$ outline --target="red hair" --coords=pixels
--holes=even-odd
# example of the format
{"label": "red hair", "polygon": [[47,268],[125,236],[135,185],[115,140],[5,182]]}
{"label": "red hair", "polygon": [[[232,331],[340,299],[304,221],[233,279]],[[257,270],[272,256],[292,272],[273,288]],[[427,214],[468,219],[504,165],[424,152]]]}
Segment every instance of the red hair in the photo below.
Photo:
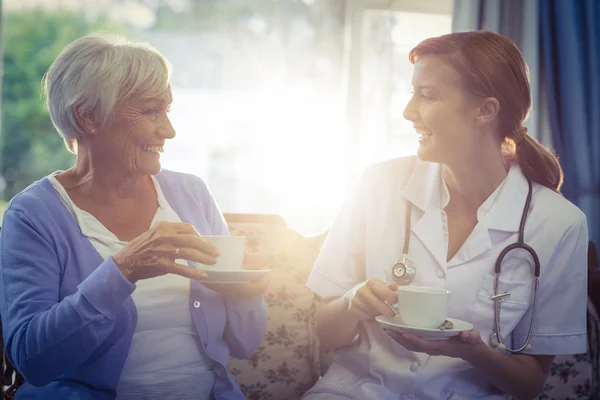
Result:
{"label": "red hair", "polygon": [[504,141],[513,141],[516,145],[516,153],[519,164],[525,176],[529,179],[559,192],[563,182],[563,171],[555,154],[527,134],[527,130],[522,125],[528,116],[531,105],[531,93],[529,81],[529,70],[517,46],[509,39],[499,34],[486,31],[470,31],[453,33],[424,40],[409,52],[409,61],[414,65],[422,55],[438,55],[445,56],[450,65],[460,74],[463,87],[468,93],[482,98],[493,97],[500,103],[499,117],[499,140]]}

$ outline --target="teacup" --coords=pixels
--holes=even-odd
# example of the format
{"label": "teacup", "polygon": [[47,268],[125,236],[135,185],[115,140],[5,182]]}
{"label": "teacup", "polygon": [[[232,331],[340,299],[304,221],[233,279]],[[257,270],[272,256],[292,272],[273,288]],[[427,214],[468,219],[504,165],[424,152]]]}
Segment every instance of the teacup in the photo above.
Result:
{"label": "teacup", "polygon": [[210,265],[200,263],[196,263],[200,268],[205,269],[238,270],[242,268],[245,254],[245,236],[202,236],[202,239],[212,244],[218,249],[220,253],[216,260],[216,264]]}
{"label": "teacup", "polygon": [[398,302],[395,306],[397,313],[396,319],[403,325],[432,329],[437,329],[446,321],[447,317],[449,301],[452,292],[444,288],[423,286],[399,286],[396,291],[398,298]]}

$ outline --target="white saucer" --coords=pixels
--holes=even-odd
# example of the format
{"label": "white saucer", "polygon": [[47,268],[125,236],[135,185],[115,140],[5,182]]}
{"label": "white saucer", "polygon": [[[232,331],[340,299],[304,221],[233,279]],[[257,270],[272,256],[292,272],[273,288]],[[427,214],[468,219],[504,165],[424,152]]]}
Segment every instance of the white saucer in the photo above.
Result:
{"label": "white saucer", "polygon": [[251,270],[241,269],[231,270],[217,269],[219,270],[198,268],[208,274],[209,277],[199,280],[200,283],[223,284],[243,284],[251,282],[270,272],[270,270]]}
{"label": "white saucer", "polygon": [[458,335],[463,331],[471,330],[473,327],[472,323],[452,318],[448,318],[446,319],[454,324],[453,328],[444,330],[425,328],[414,327],[414,326],[403,325],[392,318],[385,316],[378,316],[374,319],[382,326],[396,332],[413,334],[422,338],[430,340],[443,340]]}

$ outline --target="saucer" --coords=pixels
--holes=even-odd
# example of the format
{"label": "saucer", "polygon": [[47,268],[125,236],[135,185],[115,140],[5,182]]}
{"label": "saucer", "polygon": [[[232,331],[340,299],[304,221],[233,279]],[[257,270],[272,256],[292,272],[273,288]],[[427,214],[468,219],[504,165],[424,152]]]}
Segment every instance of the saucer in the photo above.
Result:
{"label": "saucer", "polygon": [[463,331],[471,330],[473,326],[471,323],[457,319],[449,318],[446,319],[454,324],[453,328],[444,330],[427,328],[421,328],[412,326],[404,325],[392,318],[385,316],[377,316],[375,319],[381,326],[393,331],[401,333],[409,333],[428,340],[440,340],[447,339],[451,337],[459,335]]}
{"label": "saucer", "polygon": [[196,268],[206,273],[209,277],[197,281],[201,283],[222,284],[243,284],[251,282],[270,272],[272,270],[254,270],[238,269],[234,270],[216,269],[212,269]]}

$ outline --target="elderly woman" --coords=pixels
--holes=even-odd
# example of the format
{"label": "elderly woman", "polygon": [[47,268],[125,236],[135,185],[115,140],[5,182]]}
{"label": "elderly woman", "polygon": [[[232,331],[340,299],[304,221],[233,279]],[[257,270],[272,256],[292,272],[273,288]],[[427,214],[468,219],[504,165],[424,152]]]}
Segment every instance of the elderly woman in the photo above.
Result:
{"label": "elderly woman", "polygon": [[58,171],[35,183],[14,198],[5,212],[0,243],[0,299],[6,354],[27,382],[17,391],[16,399],[234,399],[245,398],[227,370],[228,357],[249,358],[261,343],[266,329],[266,310],[262,296],[267,287],[264,279],[241,285],[202,285],[206,274],[185,261],[215,264],[219,251],[203,239],[202,235],[228,235],[227,225],[208,189],[198,177],[161,170],[160,157],[166,141],[176,135],[167,115],[172,101],[167,61],[151,46],[128,42],[120,37],[93,35],[76,40],[61,52],[43,79],[51,119],[70,150],[77,155],[75,166],[65,171]]}

